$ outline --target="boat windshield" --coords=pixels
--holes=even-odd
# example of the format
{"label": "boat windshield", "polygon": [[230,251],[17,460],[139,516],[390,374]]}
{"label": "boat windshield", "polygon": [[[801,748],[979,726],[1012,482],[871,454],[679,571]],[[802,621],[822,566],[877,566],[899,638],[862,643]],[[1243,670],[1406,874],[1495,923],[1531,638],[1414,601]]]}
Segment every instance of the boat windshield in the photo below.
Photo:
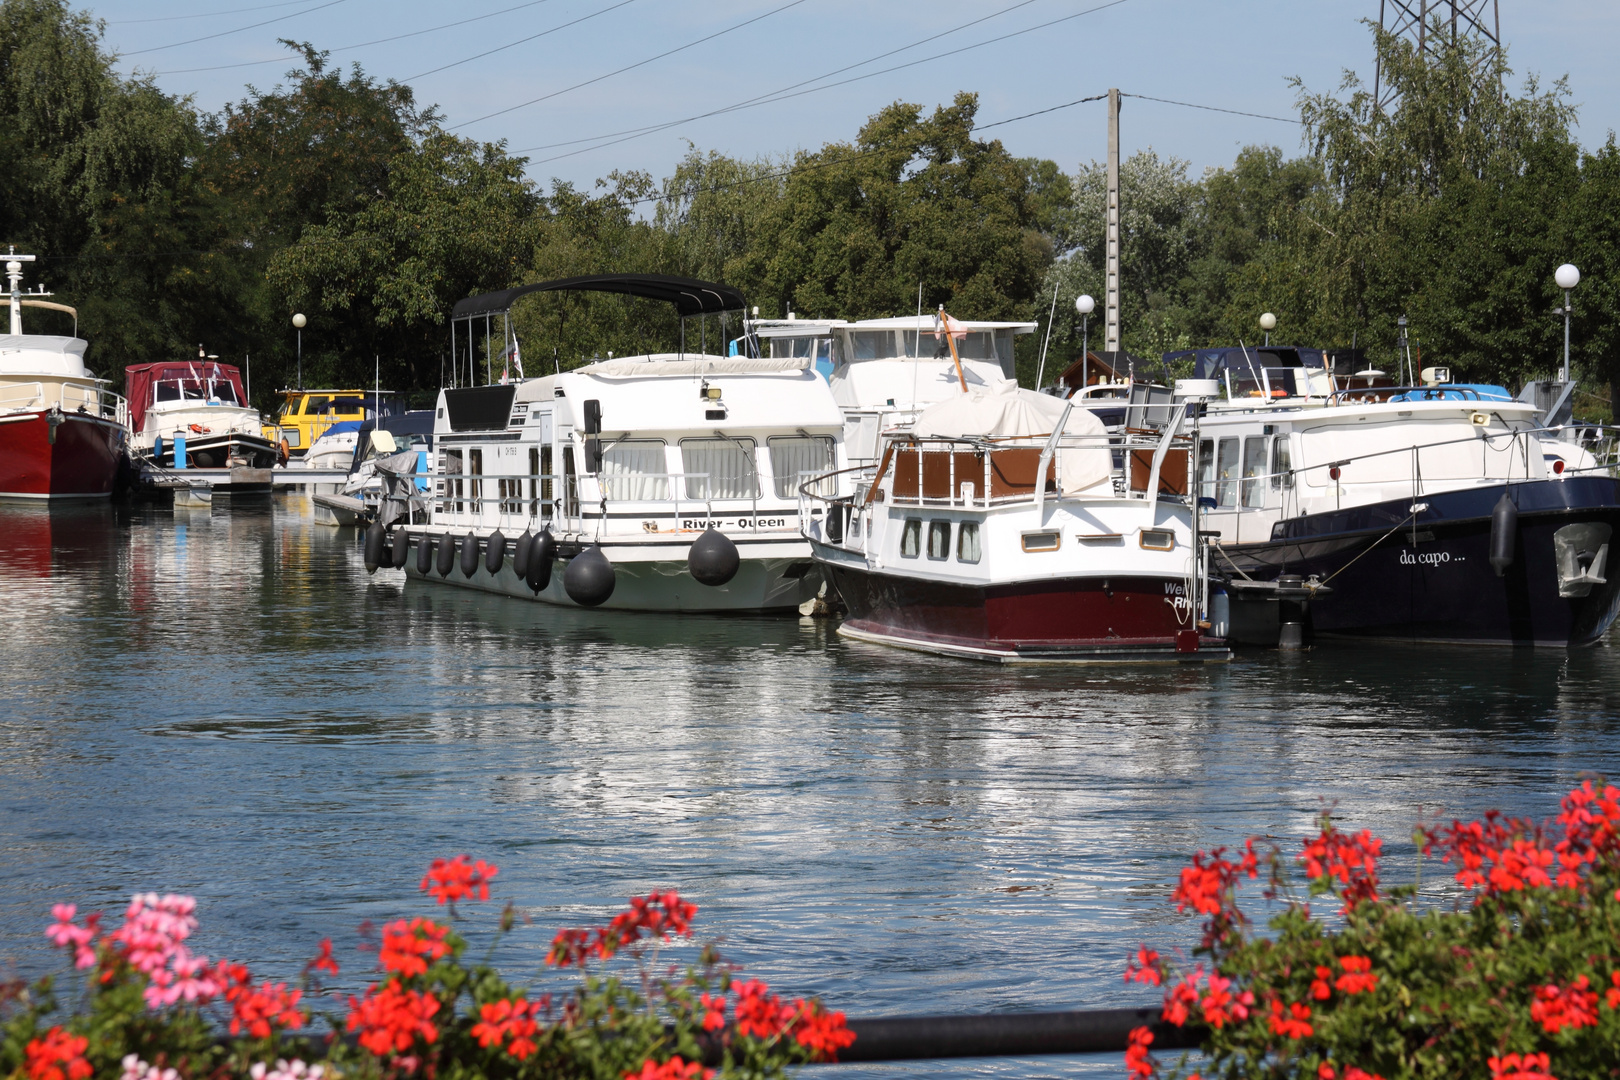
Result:
{"label": "boat windshield", "polygon": [[189,400],[238,405],[233,385],[228,380],[218,379],[213,380],[205,379],[178,378],[160,380],[155,384],[154,400],[158,402]]}

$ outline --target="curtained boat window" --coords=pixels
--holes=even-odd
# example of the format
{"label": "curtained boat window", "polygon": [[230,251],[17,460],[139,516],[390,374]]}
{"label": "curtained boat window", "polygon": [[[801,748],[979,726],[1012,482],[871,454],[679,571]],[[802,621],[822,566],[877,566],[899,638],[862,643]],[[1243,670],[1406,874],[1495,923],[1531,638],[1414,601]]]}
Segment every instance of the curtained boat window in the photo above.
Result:
{"label": "curtained boat window", "polygon": [[1263,508],[1265,501],[1265,487],[1260,479],[1266,471],[1266,448],[1267,438],[1263,436],[1252,436],[1244,439],[1242,466],[1242,504],[1244,508]]}
{"label": "curtained boat window", "polygon": [[709,439],[688,439],[681,442],[682,468],[686,476],[686,496],[691,499],[757,499],[760,494],[754,451],[756,446],[751,438],[713,438]]}
{"label": "curtained boat window", "polygon": [[[831,473],[834,468],[834,442],[831,437],[771,437],[768,441],[775,491],[778,498],[787,499],[796,498],[800,485],[816,477]],[[834,481],[830,478],[819,480],[807,489],[811,494],[830,496],[834,491]]]}
{"label": "curtained boat window", "polygon": [[1289,441],[1287,434],[1281,434],[1273,437],[1270,484],[1275,489],[1293,489],[1294,479],[1292,474]]}
{"label": "curtained boat window", "polygon": [[1240,440],[1235,437],[1219,439],[1216,466],[1216,502],[1219,507],[1235,507],[1237,503]]}
{"label": "curtained boat window", "polygon": [[921,530],[922,523],[920,519],[911,518],[905,520],[902,533],[900,551],[901,556],[907,558],[916,558],[920,552]]}
{"label": "curtained boat window", "polygon": [[669,497],[665,445],[662,440],[622,440],[603,447],[599,476],[605,498],[616,501],[666,501]]}
{"label": "curtained boat window", "polygon": [[981,557],[979,534],[979,526],[977,522],[964,522],[959,526],[957,544],[957,561],[964,563],[977,564]]}
{"label": "curtained boat window", "polygon": [[941,561],[948,558],[950,550],[951,522],[942,520],[935,520],[929,522],[928,547],[928,556],[930,560]]}

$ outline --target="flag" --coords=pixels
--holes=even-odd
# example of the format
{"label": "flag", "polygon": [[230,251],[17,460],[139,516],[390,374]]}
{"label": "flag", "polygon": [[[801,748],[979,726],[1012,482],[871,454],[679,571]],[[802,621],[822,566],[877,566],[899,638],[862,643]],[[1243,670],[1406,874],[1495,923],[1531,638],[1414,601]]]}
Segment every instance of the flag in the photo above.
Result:
{"label": "flag", "polygon": [[524,375],[519,344],[514,332],[512,340],[512,346],[508,356],[512,365],[516,371],[518,379],[523,379]]}

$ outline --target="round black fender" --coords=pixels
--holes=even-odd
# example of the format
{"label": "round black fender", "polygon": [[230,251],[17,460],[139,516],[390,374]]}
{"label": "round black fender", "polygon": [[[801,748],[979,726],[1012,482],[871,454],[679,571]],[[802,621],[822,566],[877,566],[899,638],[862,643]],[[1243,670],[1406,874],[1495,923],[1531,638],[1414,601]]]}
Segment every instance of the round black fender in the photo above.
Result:
{"label": "round black fender", "polygon": [[497,528],[487,540],[486,552],[484,561],[486,569],[492,576],[498,574],[504,565],[507,541],[503,533]]}
{"label": "round black fender", "polygon": [[457,544],[455,538],[447,533],[440,535],[438,541],[438,551],[436,563],[436,568],[441,577],[448,577],[455,564]]}
{"label": "round black fender", "polygon": [[691,545],[688,555],[688,569],[694,579],[707,586],[716,587],[725,585],[735,577],[740,565],[740,555],[734,541],[710,526]]}
{"label": "round black fender", "polygon": [[533,592],[538,593],[546,588],[549,584],[553,570],[557,547],[555,539],[547,526],[533,541],[529,555],[529,564],[524,578]]}
{"label": "round black fender", "polygon": [[461,542],[460,567],[465,577],[472,578],[477,571],[479,560],[478,541],[474,532],[470,529]]}
{"label": "round black fender", "polygon": [[615,588],[616,578],[612,564],[597,546],[593,545],[571,560],[565,569],[563,583],[568,596],[576,603],[583,607],[596,607],[610,598]]}
{"label": "round black fender", "polygon": [[425,534],[418,538],[417,546],[416,569],[419,575],[426,577],[430,572],[433,566],[434,541],[432,537]]}
{"label": "round black fender", "polygon": [[386,531],[380,523],[375,522],[366,529],[364,544],[364,563],[368,574],[375,572],[383,560],[386,541]]}
{"label": "round black fender", "polygon": [[393,568],[399,569],[404,567],[409,557],[409,536],[403,528],[395,530],[392,541],[391,560]]}
{"label": "round black fender", "polygon": [[521,580],[526,579],[530,553],[532,549],[533,537],[530,531],[526,528],[513,544],[513,569],[515,576]]}
{"label": "round black fender", "polygon": [[1492,511],[1489,544],[1489,560],[1498,577],[1503,577],[1507,568],[1515,561],[1518,508],[1505,491]]}

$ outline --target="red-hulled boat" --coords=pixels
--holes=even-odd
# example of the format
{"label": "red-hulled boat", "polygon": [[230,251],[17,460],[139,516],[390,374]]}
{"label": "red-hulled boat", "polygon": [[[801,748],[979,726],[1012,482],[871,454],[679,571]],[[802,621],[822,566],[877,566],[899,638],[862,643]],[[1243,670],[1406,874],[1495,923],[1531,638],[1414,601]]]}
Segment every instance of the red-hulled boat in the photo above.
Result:
{"label": "red-hulled boat", "polygon": [[107,389],[107,381],[92,377],[83,364],[87,342],[79,338],[22,333],[22,307],[48,308],[76,315],[72,308],[45,300],[49,293],[21,291],[22,263],[34,258],[11,251],[5,267],[9,282],[10,334],[0,336],[0,498],[103,498],[110,495],[126,451],[126,416],[123,398]]}

